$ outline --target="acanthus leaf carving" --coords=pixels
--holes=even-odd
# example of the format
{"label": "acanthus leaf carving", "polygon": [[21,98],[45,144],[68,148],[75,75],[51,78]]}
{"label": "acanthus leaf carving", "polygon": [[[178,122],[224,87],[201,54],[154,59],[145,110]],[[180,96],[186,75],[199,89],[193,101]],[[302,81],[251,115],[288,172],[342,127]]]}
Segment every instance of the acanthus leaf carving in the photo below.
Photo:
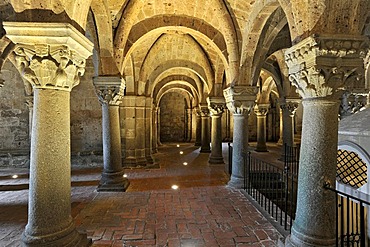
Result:
{"label": "acanthus leaf carving", "polygon": [[104,103],[111,105],[119,105],[123,96],[123,88],[119,85],[115,86],[111,85],[106,85],[108,86],[96,86],[96,93],[100,102],[103,104]]}
{"label": "acanthus leaf carving", "polygon": [[69,91],[75,86],[79,84],[79,78],[84,74],[85,60],[81,58],[78,60],[72,56],[73,52],[65,45],[52,46],[48,45],[18,45],[14,51],[16,58],[16,62],[18,69],[26,80],[31,84],[33,88],[50,88]]}
{"label": "acanthus leaf carving", "polygon": [[226,105],[230,112],[234,114],[243,115],[249,114],[251,110],[254,107],[258,90],[258,88],[257,87],[249,86],[239,86],[241,85],[237,86],[230,87],[224,90],[224,95],[226,103]]}
{"label": "acanthus leaf carving", "polygon": [[299,94],[304,98],[332,97],[339,98],[343,90],[359,89],[364,87],[364,74],[363,61],[368,45],[368,41],[366,37],[360,37],[348,39],[348,37],[322,37],[317,36],[313,37],[309,37],[286,51],[285,55],[285,59],[289,68],[289,79],[296,87]]}

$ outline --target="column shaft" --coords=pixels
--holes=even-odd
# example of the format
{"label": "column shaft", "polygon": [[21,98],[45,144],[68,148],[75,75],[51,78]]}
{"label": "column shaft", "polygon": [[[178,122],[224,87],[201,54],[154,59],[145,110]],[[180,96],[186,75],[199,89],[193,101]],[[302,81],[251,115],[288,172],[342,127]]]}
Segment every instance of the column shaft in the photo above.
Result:
{"label": "column shaft", "polygon": [[102,102],[102,120],[103,142],[103,154],[104,166],[100,183],[97,189],[99,191],[125,191],[129,185],[128,179],[123,178],[124,171],[122,167],[121,139],[120,134],[119,107],[118,105],[110,105],[106,102]]}
{"label": "column shaft", "polygon": [[211,152],[210,145],[211,140],[210,135],[210,131],[209,127],[210,123],[209,122],[210,118],[209,115],[202,115],[201,118],[202,123],[201,126],[201,148],[200,152],[205,153],[209,153]]}
{"label": "column shaft", "polygon": [[211,117],[212,121],[211,136],[211,146],[212,144],[211,153],[209,159],[209,163],[214,164],[223,164],[224,162],[222,155],[222,146],[221,125],[221,120],[222,114],[212,114]]}
{"label": "column shaft", "polygon": [[202,137],[202,120],[200,114],[197,114],[196,117],[196,135],[195,146],[201,146],[202,142],[201,143]]}
{"label": "column shaft", "polygon": [[257,118],[257,144],[256,151],[261,152],[267,152],[266,139],[266,115],[258,115]]}
{"label": "column shaft", "polygon": [[152,143],[153,153],[157,153],[158,151],[158,130],[157,126],[158,124],[157,111],[157,107],[154,107],[152,113],[152,118],[153,116],[152,123],[153,128]]}
{"label": "column shaft", "polygon": [[71,209],[70,192],[71,194],[70,163],[70,92],[50,89],[34,89],[34,109],[33,122],[38,124],[32,125],[31,145],[30,168],[30,186],[29,190],[28,221],[22,239],[25,246],[37,246],[48,243],[51,246],[85,246],[89,243],[85,236],[81,235],[76,231],[71,215]]}
{"label": "column shaft", "polygon": [[294,222],[291,235],[287,240],[287,246],[335,246],[336,224],[336,203],[334,193],[323,188],[323,185],[328,182],[335,187],[336,161],[337,146],[338,140],[338,118],[339,102],[324,100],[311,99],[303,102],[303,126],[298,183],[298,197],[296,218]]}
{"label": "column shaft", "polygon": [[244,152],[247,151],[248,145],[248,134],[247,132],[248,114],[233,114],[234,120],[234,130],[233,143],[232,166],[232,173],[231,178],[228,185],[235,188],[242,188],[244,184],[245,173],[244,158]]}

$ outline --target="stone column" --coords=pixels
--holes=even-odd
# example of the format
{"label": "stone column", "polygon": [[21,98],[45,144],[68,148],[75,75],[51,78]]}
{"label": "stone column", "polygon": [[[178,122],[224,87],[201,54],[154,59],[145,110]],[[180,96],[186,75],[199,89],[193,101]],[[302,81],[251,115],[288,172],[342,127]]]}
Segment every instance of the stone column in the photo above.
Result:
{"label": "stone column", "polygon": [[201,144],[202,136],[201,138],[202,134],[202,124],[201,113],[199,109],[193,109],[195,110],[196,118],[196,135],[195,146],[201,146],[202,142]]}
{"label": "stone column", "polygon": [[225,119],[226,125],[226,135],[224,140],[227,141],[227,142],[232,140],[230,130],[231,127],[230,126],[231,124],[230,111],[226,111],[225,113],[226,117],[226,121]]}
{"label": "stone column", "polygon": [[160,111],[160,107],[158,107],[157,110],[157,142],[158,146],[162,146],[163,144],[161,142],[161,136],[160,132],[161,134],[160,128],[161,124],[160,120],[161,122]]}
{"label": "stone column", "polygon": [[211,114],[212,123],[211,132],[211,152],[208,163],[213,164],[224,164],[224,162],[222,154],[222,133],[221,122],[222,114],[224,110],[225,106],[225,101],[224,97],[209,97],[207,99],[209,110]]}
{"label": "stone column", "polygon": [[210,113],[207,104],[200,104],[201,122],[201,147],[200,152],[203,153],[209,153],[211,152],[210,145],[211,140],[210,135]]}
{"label": "stone column", "polygon": [[284,161],[285,159],[285,144],[291,147],[295,146],[294,141],[294,132],[295,134],[294,121],[295,113],[301,100],[297,99],[288,99],[288,98],[284,100],[286,101],[281,103],[280,107],[282,111],[283,119],[283,144],[281,156]]}
{"label": "stone column", "polygon": [[286,246],[335,246],[336,228],[336,198],[332,192],[323,188],[325,183],[335,188],[338,138],[338,123],[339,99],[343,89],[349,90],[353,87],[359,88],[364,87],[364,80],[357,80],[363,77],[364,72],[362,56],[367,48],[367,39],[363,37],[345,37],[313,36],[305,39],[285,52],[285,57],[289,70],[289,80],[295,85],[303,99],[303,123],[299,173],[296,218],[293,225],[291,233],[286,240]]}
{"label": "stone column", "polygon": [[153,154],[158,152],[158,127],[157,129],[158,124],[158,120],[157,116],[158,112],[158,107],[155,107],[153,104],[152,115],[152,121],[153,129],[152,142]]}
{"label": "stone column", "polygon": [[270,106],[269,104],[257,104],[254,109],[255,112],[257,116],[257,144],[256,151],[259,152],[267,152],[266,139],[266,116],[268,112],[268,110]]}
{"label": "stone column", "polygon": [[85,61],[92,53],[93,46],[89,40],[69,24],[61,23],[42,23],[4,22],[3,25],[9,39],[16,44],[15,50],[17,67],[25,79],[32,84],[34,95],[33,121],[31,139],[29,197],[28,210],[28,221],[22,237],[23,246],[88,246],[90,242],[85,235],[77,232],[71,216],[71,184],[70,123],[70,93],[73,87],[79,84],[79,76],[84,75]]}
{"label": "stone column", "polygon": [[187,135],[186,142],[190,142],[192,138],[192,112],[193,112],[191,108],[187,108],[189,109],[186,109],[187,119]]}
{"label": "stone column", "polygon": [[279,102],[279,120],[280,118],[279,125],[279,139],[277,143],[279,145],[283,145],[283,112],[281,108],[281,104]]}
{"label": "stone column", "polygon": [[254,107],[257,91],[257,87],[247,86],[234,86],[228,88],[224,90],[224,95],[228,109],[233,115],[234,124],[233,135],[232,173],[231,178],[228,185],[235,188],[243,188],[244,184],[245,175],[244,158],[244,154],[248,149],[248,117],[252,108]]}
{"label": "stone column", "polygon": [[155,162],[154,161],[152,154],[152,137],[153,133],[152,124],[152,111],[153,99],[149,97],[146,98],[145,113],[145,155],[147,167],[153,167]]}
{"label": "stone column", "polygon": [[121,144],[120,125],[119,108],[125,85],[120,77],[110,76],[100,76],[94,78],[94,83],[99,100],[102,106],[102,127],[103,149],[103,158],[104,166],[101,179],[97,191],[125,191],[129,184],[128,180],[123,177],[124,171],[122,168],[122,161]]}

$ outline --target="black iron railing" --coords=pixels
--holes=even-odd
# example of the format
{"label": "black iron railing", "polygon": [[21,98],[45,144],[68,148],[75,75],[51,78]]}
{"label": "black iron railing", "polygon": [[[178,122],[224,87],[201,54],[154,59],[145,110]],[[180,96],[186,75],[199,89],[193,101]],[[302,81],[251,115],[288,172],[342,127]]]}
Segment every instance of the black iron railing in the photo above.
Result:
{"label": "black iron railing", "polygon": [[368,246],[368,243],[366,227],[367,217],[365,213],[365,207],[369,208],[370,204],[369,202],[330,187],[329,185],[325,185],[324,187],[329,190],[333,191],[336,195],[337,199],[336,216],[337,227],[336,246]]}
{"label": "black iron railing", "polygon": [[245,173],[244,188],[247,193],[256,200],[259,205],[278,222],[283,226],[285,230],[290,231],[293,221],[295,217],[297,196],[297,187],[299,155],[299,147],[290,147],[285,144],[284,163],[284,168],[268,163],[252,156],[250,152],[246,153],[244,159]]}
{"label": "black iron railing", "polygon": [[288,166],[282,169],[254,157],[249,153],[247,153],[245,159],[245,182],[244,186],[246,192],[255,199],[258,204],[278,222],[283,226],[285,230],[290,231],[295,215],[296,205],[297,179],[296,174],[292,174]]}

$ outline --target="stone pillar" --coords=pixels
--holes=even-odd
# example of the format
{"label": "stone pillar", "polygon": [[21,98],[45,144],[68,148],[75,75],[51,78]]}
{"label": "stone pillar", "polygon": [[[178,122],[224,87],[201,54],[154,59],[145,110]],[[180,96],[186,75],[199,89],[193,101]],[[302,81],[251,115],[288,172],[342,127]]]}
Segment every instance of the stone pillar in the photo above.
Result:
{"label": "stone pillar", "polygon": [[145,154],[146,162],[147,166],[151,167],[155,164],[152,154],[152,137],[153,133],[152,124],[152,111],[153,99],[149,97],[146,98],[145,113],[145,132],[144,130],[145,136]]}
{"label": "stone pillar", "polygon": [[158,107],[155,107],[153,104],[152,115],[152,123],[153,129],[152,142],[153,154],[157,153],[158,151],[158,126],[157,128],[158,124]]}
{"label": "stone pillar", "polygon": [[[282,109],[279,109],[279,120],[280,118],[279,125],[279,139],[277,143],[279,145],[283,145],[283,113]],[[279,104],[279,108],[281,108],[281,104]]]}
{"label": "stone pillar", "polygon": [[145,146],[146,142],[145,115],[145,111],[146,97],[142,96],[125,96],[122,101],[122,108],[121,108],[123,119],[123,132],[125,133],[122,137],[122,150],[125,154],[123,159],[123,163],[125,167],[129,167],[146,166],[147,161],[146,158]]}
{"label": "stone pillar", "polygon": [[161,142],[161,134],[160,136],[161,130],[160,132],[161,128],[160,130],[161,123],[159,122],[161,121],[160,114],[160,107],[158,107],[157,110],[157,142],[158,146],[162,146],[163,144]]}
{"label": "stone pillar", "polygon": [[17,67],[25,79],[32,84],[34,95],[33,121],[31,139],[29,198],[28,209],[28,221],[22,237],[23,246],[88,246],[90,243],[85,234],[78,233],[71,216],[71,184],[70,123],[70,93],[73,87],[79,84],[79,76],[84,75],[85,61],[92,53],[93,46],[89,40],[69,24],[61,23],[42,23],[4,22],[3,25],[8,37],[16,46],[15,50]]}
{"label": "stone pillar", "polygon": [[285,52],[285,57],[289,70],[289,80],[295,85],[303,99],[303,123],[299,173],[298,179],[297,212],[291,233],[286,240],[286,246],[335,246],[336,228],[336,199],[333,192],[323,188],[325,183],[335,188],[338,138],[338,121],[339,99],[343,89],[349,90],[353,87],[358,88],[364,87],[364,80],[357,80],[363,77],[364,72],[362,56],[367,48],[367,39],[363,37],[345,37],[313,36],[305,39]]}
{"label": "stone pillar", "polygon": [[266,116],[268,112],[268,110],[270,106],[269,104],[257,104],[254,109],[255,112],[257,116],[257,144],[256,151],[259,152],[267,152],[266,139]]}
{"label": "stone pillar", "polygon": [[248,150],[248,117],[252,108],[254,107],[257,91],[257,87],[247,86],[234,86],[228,88],[224,90],[224,95],[228,109],[233,115],[234,124],[233,135],[232,173],[231,178],[228,185],[235,188],[242,188],[244,185],[245,174],[244,159],[244,152]]}
{"label": "stone pillar", "polygon": [[186,137],[187,137],[185,141],[188,142],[190,142],[192,138],[192,112],[193,112],[191,108],[187,108],[189,109],[186,109],[187,121],[187,130]]}
{"label": "stone pillar", "polygon": [[213,164],[224,164],[224,162],[222,154],[222,133],[221,122],[222,114],[224,110],[225,106],[225,101],[224,97],[209,97],[207,99],[209,110],[211,114],[212,123],[211,132],[211,152],[208,163]]}
{"label": "stone pillar", "polygon": [[195,146],[201,146],[202,142],[201,144],[202,136],[202,124],[201,113],[199,109],[195,109],[196,117],[196,135]]}
{"label": "stone pillar", "polygon": [[281,103],[280,107],[282,111],[283,119],[283,144],[281,156],[284,161],[285,159],[285,144],[291,147],[295,146],[294,141],[294,135],[295,131],[294,124],[294,120],[296,109],[298,108],[300,101],[300,99],[286,99],[284,100],[286,101]]}
{"label": "stone pillar", "polygon": [[200,104],[201,122],[201,147],[200,152],[203,153],[209,153],[211,152],[210,145],[211,140],[210,135],[210,113],[207,104]]}
{"label": "stone pillar", "polygon": [[226,123],[226,135],[224,139],[224,140],[228,142],[232,140],[230,131],[231,127],[231,124],[230,111],[226,111],[225,113],[226,117],[225,121]]}
{"label": "stone pillar", "polygon": [[100,76],[94,78],[94,83],[99,101],[102,106],[102,127],[103,149],[103,158],[104,166],[101,179],[97,191],[125,191],[129,184],[128,180],[123,177],[124,171],[122,168],[121,142],[120,127],[119,106],[122,98],[125,85],[120,77],[110,76]]}

